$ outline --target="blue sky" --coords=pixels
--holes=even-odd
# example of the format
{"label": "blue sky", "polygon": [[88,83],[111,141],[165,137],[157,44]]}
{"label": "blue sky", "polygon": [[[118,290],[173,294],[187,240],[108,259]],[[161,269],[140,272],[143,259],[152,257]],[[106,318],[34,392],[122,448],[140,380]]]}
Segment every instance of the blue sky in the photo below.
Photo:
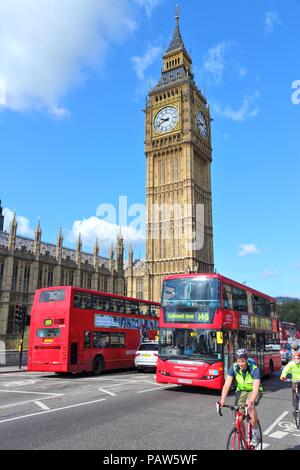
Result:
{"label": "blue sky", "polygon": [[[96,235],[100,238],[100,251],[105,256],[108,245],[102,238],[116,236],[117,224],[126,225],[126,220],[108,224],[101,222],[99,205],[109,204],[115,207],[118,216],[119,196],[126,196],[128,208],[145,203],[144,108],[147,90],[159,80],[163,53],[171,39],[175,24],[176,0],[44,0],[42,9],[38,0],[11,0],[0,3],[0,196],[4,202],[7,225],[14,209],[19,217],[19,234],[31,237],[35,226],[40,218],[44,241],[55,242],[58,229],[62,227],[65,244],[72,247],[80,230],[86,251],[91,251]],[[299,47],[300,1],[234,0],[207,2],[200,0],[180,0],[179,4],[181,32],[187,49],[192,55],[196,83],[208,98],[213,119],[212,137],[213,151],[212,179],[215,264],[219,272],[273,295],[300,296],[299,203],[300,145],[300,64]],[[135,257],[144,256],[143,239],[134,240]],[[135,232],[124,225],[125,245]],[[127,226],[134,218],[128,215]]]}

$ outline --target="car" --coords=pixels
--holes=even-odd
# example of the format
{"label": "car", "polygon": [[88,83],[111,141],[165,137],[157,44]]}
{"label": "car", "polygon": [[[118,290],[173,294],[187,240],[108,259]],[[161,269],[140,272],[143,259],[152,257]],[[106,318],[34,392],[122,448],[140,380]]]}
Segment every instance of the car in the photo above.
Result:
{"label": "car", "polygon": [[282,363],[285,364],[289,362],[292,357],[292,354],[291,343],[287,342],[281,342],[281,348],[280,350]]}
{"label": "car", "polygon": [[138,348],[135,355],[135,361],[134,359],[135,366],[139,372],[143,371],[146,369],[152,369],[156,368],[156,365],[158,357],[158,352],[159,346],[157,341],[148,341],[146,342],[142,342]]}

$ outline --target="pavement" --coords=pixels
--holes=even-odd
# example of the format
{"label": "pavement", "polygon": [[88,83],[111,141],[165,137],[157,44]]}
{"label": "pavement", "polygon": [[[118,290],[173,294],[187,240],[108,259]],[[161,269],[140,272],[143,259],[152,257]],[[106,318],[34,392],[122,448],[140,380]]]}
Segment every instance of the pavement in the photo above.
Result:
{"label": "pavement", "polygon": [[27,372],[27,366],[22,366],[20,370],[19,366],[4,366],[0,365],[0,374],[10,373],[21,372]]}

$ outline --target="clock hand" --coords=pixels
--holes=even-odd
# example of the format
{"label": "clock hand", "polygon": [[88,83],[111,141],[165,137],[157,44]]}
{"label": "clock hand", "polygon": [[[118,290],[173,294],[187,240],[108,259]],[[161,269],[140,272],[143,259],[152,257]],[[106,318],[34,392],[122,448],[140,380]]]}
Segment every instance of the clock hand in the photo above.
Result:
{"label": "clock hand", "polygon": [[168,119],[170,118],[161,118],[161,119],[158,123],[158,127],[162,126],[160,125],[162,124],[166,121],[170,120]]}

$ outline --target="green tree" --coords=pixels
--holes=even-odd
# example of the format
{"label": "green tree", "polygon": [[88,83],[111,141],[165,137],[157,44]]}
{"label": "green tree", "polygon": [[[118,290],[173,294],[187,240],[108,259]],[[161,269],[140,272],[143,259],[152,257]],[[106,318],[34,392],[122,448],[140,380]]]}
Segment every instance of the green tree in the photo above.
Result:
{"label": "green tree", "polygon": [[287,302],[277,306],[277,310],[278,314],[280,320],[289,322],[294,323],[295,323],[297,327],[300,331],[300,301],[290,301],[292,302]]}

